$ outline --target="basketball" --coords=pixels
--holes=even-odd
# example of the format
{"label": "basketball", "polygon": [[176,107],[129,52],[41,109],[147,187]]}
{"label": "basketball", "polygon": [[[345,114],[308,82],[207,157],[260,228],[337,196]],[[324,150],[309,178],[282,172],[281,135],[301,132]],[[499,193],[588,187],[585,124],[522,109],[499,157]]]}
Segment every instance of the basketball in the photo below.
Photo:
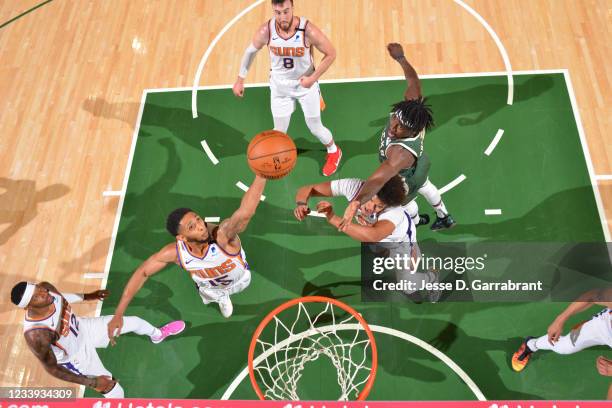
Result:
{"label": "basketball", "polygon": [[249,166],[254,173],[268,179],[279,179],[284,177],[289,174],[296,164],[297,156],[297,150],[293,141],[287,134],[274,130],[267,130],[256,135],[251,141],[247,150],[247,157]]}

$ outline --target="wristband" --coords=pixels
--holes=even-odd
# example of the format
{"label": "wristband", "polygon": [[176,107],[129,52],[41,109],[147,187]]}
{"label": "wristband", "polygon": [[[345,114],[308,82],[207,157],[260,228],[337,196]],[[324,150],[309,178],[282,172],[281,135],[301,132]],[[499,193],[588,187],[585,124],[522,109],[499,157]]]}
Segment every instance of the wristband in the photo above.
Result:
{"label": "wristband", "polygon": [[296,204],[298,206],[305,205],[303,206],[308,206],[307,202],[301,201],[297,201]]}

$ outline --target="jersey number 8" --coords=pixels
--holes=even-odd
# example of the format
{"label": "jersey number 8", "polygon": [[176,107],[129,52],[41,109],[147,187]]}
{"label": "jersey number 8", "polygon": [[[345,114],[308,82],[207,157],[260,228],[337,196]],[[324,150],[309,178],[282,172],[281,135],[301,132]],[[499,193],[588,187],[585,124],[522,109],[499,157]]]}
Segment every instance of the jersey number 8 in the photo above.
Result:
{"label": "jersey number 8", "polygon": [[283,58],[283,64],[284,68],[291,69],[295,68],[294,67],[294,62],[293,58]]}

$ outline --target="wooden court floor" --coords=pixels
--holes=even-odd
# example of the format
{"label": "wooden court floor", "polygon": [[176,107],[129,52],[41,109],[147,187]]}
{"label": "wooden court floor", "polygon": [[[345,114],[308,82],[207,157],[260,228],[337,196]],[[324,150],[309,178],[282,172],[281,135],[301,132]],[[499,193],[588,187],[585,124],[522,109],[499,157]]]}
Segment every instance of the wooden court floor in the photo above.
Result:
{"label": "wooden court floor", "polygon": [[[86,274],[104,272],[119,197],[102,197],[105,190],[121,190],[143,89],[192,86],[201,57],[222,28],[253,0],[183,0],[179,2],[167,0],[59,1],[11,0],[0,3],[0,115],[0,289],[5,296],[0,306],[0,347],[5,351],[0,358],[0,385],[57,385],[62,382],[49,377],[27,349],[20,333],[22,312],[13,307],[7,294],[17,280],[48,280],[71,292],[98,289],[102,280],[86,278]],[[485,27],[455,0],[295,0],[296,14],[308,16],[335,44],[338,56],[324,79],[402,75],[398,65],[386,55],[385,44],[392,41],[403,43],[407,56],[421,75],[499,71],[506,70],[500,51]],[[591,157],[608,224],[612,226],[612,182],[604,179],[612,173],[612,72],[610,68],[612,0],[465,0],[499,36],[513,70],[569,69]],[[228,29],[213,50],[198,85],[231,84],[235,80],[242,53],[257,26],[272,15],[267,0]],[[269,62],[263,51],[250,71],[247,82],[266,82]],[[77,308],[83,314],[94,314],[95,304]],[[13,19],[40,4],[35,10]]]}

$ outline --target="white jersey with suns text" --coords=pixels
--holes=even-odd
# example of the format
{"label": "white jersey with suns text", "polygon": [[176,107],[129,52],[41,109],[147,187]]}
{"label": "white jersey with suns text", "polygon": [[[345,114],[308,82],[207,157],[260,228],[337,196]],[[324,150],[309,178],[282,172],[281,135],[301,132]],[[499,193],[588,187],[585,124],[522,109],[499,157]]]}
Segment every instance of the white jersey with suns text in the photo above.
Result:
{"label": "white jersey with suns text", "polygon": [[180,264],[182,268],[189,272],[192,278],[200,288],[203,286],[212,289],[218,288],[222,289],[230,286],[243,275],[244,271],[248,271],[249,267],[246,261],[246,256],[244,251],[241,246],[239,253],[231,254],[222,249],[220,245],[214,241],[210,243],[203,257],[199,257],[195,255],[187,243],[177,238],[176,246]]}
{"label": "white jersey with suns text", "polygon": [[288,80],[297,80],[303,76],[308,75],[314,71],[314,65],[310,47],[306,47],[305,31],[308,21],[305,17],[299,17],[299,24],[294,35],[288,38],[284,38],[278,33],[275,19],[270,19],[269,24],[270,38],[268,44],[271,61],[271,77],[275,79]]}
{"label": "white jersey with suns text", "polygon": [[50,291],[49,293],[53,298],[52,311],[47,317],[40,319],[30,319],[26,311],[24,319],[24,333],[33,330],[48,330],[57,333],[57,339],[51,346],[53,352],[58,363],[67,363],[72,356],[76,355],[79,350],[82,346],[85,340],[84,336],[79,334],[80,318],[72,312],[71,308],[67,301],[59,294]]}

